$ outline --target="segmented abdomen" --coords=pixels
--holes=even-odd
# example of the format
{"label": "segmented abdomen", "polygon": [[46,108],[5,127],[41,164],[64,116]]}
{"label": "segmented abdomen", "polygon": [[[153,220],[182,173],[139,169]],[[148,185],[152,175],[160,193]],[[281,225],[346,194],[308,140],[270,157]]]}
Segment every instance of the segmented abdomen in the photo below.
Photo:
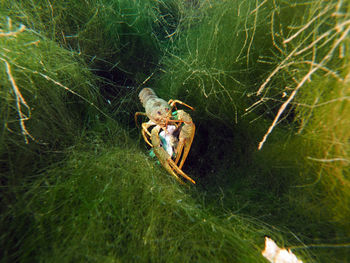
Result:
{"label": "segmented abdomen", "polygon": [[147,102],[151,99],[159,99],[153,90],[149,88],[144,88],[144,90],[143,88],[139,94],[139,98],[144,108],[146,108],[146,106]]}

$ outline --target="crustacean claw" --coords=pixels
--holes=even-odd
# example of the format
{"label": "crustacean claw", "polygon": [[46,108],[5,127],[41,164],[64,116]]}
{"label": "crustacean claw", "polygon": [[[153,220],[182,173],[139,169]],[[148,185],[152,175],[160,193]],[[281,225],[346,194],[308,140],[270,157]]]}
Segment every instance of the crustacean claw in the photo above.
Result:
{"label": "crustacean claw", "polygon": [[181,170],[187,157],[191,147],[195,132],[195,126],[189,114],[182,110],[178,110],[177,113],[177,117],[182,123],[181,130],[179,134],[179,141],[176,150],[177,156],[176,154],[175,164],[181,163],[178,166]]}
{"label": "crustacean claw", "polygon": [[169,173],[175,177],[177,181],[178,181],[182,184],[184,184],[183,182],[178,176],[175,172],[175,171],[183,177],[185,178],[194,184],[195,184],[195,181],[184,173],[176,164],[172,159],[168,152],[161,146],[161,141],[159,135],[161,129],[160,126],[155,126],[152,130],[151,134],[151,138],[153,145],[153,149],[155,154],[162,165]]}

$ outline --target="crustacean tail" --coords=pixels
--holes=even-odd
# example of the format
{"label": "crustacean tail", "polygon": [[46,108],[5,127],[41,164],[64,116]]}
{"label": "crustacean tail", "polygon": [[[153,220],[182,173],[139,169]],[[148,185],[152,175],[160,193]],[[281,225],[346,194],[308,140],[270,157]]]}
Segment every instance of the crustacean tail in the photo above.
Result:
{"label": "crustacean tail", "polygon": [[149,101],[151,99],[158,99],[157,95],[155,93],[152,89],[148,88],[143,88],[139,94],[139,98],[143,106],[145,107],[148,100]]}

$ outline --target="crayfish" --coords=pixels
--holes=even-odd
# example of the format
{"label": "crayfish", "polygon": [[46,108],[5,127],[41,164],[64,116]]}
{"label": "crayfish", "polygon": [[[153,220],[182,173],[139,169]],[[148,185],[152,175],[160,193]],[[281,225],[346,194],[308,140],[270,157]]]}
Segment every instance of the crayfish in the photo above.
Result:
{"label": "crayfish", "polygon": [[[141,133],[146,143],[151,146],[155,155],[164,168],[178,181],[183,184],[185,183],[177,176],[180,175],[194,184],[195,184],[195,181],[184,173],[182,169],[191,147],[195,132],[195,126],[190,115],[183,110],[177,110],[176,104],[180,104],[194,110],[192,107],[178,100],[174,100],[172,99],[167,102],[157,96],[153,90],[149,88],[143,88],[139,94],[139,98],[146,112],[135,112],[135,121],[137,125],[137,118],[139,115],[143,115],[149,118],[149,121],[142,123],[142,128]],[[151,131],[148,130],[152,127]]]}

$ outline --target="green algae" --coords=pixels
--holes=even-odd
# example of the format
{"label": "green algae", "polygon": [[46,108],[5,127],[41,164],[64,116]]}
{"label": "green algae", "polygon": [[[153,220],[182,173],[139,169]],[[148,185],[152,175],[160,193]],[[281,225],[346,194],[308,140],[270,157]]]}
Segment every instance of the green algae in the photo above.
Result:
{"label": "green algae", "polygon": [[54,42],[8,17],[4,17],[1,22],[1,27],[5,35],[0,38],[1,54],[1,84],[2,88],[0,92],[1,108],[1,155],[6,157],[2,158],[3,168],[13,161],[13,167],[25,167],[38,158],[46,151],[54,151],[71,144],[86,124],[88,115],[93,113],[93,108],[97,109],[97,89],[95,79],[76,54],[61,48]]}
{"label": "green algae", "polygon": [[[281,246],[290,247],[306,262],[343,262],[348,260],[349,224],[349,131],[349,80],[349,40],[345,33],[348,29],[348,4],[341,1],[292,1],[102,1],[49,2],[47,1],[1,1],[3,32],[11,31],[7,17],[12,18],[12,30],[18,30],[23,23],[27,29],[14,37],[1,38],[1,122],[1,159],[6,168],[1,171],[2,192],[1,244],[4,261],[144,261],[264,262],[261,256],[264,235],[271,235]],[[195,139],[184,170],[199,183],[194,189],[184,189],[149,158],[133,123],[133,113],[141,107],[136,97],[139,84],[153,85],[156,92],[165,99],[181,99],[196,109],[191,115],[197,127]],[[23,114],[30,115],[24,127],[35,140],[25,143],[14,91],[5,63],[10,65],[12,74],[28,106],[22,105]],[[297,93],[280,116],[260,151],[256,149],[284,104],[297,88]],[[114,116],[117,122],[110,122],[94,105]],[[111,104],[101,104],[99,90]],[[111,80],[102,82],[91,71]],[[300,88],[298,84],[316,67]]]}
{"label": "green algae", "polygon": [[[197,109],[193,116],[198,122],[197,138],[191,153],[200,158],[193,161],[194,168],[192,172],[203,176],[209,192],[222,191],[228,207],[236,205],[231,199],[241,195],[253,203],[245,209],[256,216],[260,213],[268,220],[283,225],[304,236],[305,243],[312,243],[315,239],[324,244],[323,258],[334,253],[346,258],[349,233],[348,215],[349,191],[347,187],[349,174],[348,121],[348,53],[348,3],[340,1],[323,2],[317,1],[306,2],[298,1],[291,3],[280,1],[267,2],[243,1],[239,3],[231,1],[218,1],[211,3],[202,1],[195,20],[190,17],[183,31],[178,32],[174,47],[163,60],[164,72],[157,81],[159,93],[184,100]],[[331,251],[330,247],[337,247],[338,242],[339,248]],[[240,190],[244,184],[247,190]]]}
{"label": "green algae", "polygon": [[[9,226],[14,239],[21,240],[19,248],[4,244],[5,252],[20,250],[25,253],[6,254],[6,261],[43,261],[50,262],[79,260],[77,261],[146,262],[173,262],[212,261],[265,262],[259,252],[256,240],[263,240],[263,235],[270,230],[262,231],[261,227],[234,214],[226,215],[221,219],[214,216],[193,198],[190,193],[176,182],[150,159],[130,142],[127,146],[111,146],[102,142],[100,138],[88,138],[89,145],[83,144],[82,148],[78,146],[68,154],[69,159],[54,166],[43,173],[35,175],[36,179],[26,187],[29,189],[12,209],[17,210],[16,217],[10,219],[16,224],[16,228]],[[116,140],[106,140],[110,143],[115,141]],[[117,138],[119,143],[122,138]]]}

